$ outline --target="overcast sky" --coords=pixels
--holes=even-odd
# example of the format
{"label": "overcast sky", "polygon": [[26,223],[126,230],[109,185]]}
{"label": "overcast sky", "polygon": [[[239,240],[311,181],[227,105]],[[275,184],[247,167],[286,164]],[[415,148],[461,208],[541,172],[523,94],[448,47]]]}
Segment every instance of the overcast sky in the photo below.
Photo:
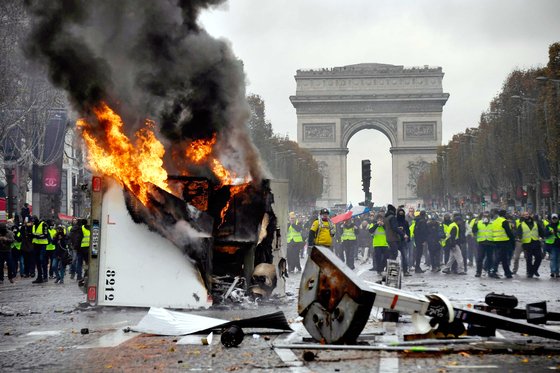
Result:
{"label": "overcast sky", "polygon": [[[545,66],[548,59],[548,46],[560,40],[560,0],[345,0],[231,0],[225,4],[202,14],[201,22],[210,34],[230,41],[233,51],[244,63],[248,84],[247,91],[261,96],[265,102],[267,118],[271,121],[274,131],[297,141],[296,112],[289,100],[289,95],[295,95],[295,74],[298,69],[332,67],[360,63],[385,63],[408,67],[428,65],[443,67],[443,90],[451,95],[443,110],[443,144],[455,134],[477,125],[480,114],[499,91],[507,75],[513,70]],[[391,202],[391,161],[389,140],[378,131],[364,130],[355,135],[349,142],[348,169],[348,200],[355,204],[364,198],[361,189],[360,160],[367,159],[372,160],[372,185],[373,199],[377,205]]]}

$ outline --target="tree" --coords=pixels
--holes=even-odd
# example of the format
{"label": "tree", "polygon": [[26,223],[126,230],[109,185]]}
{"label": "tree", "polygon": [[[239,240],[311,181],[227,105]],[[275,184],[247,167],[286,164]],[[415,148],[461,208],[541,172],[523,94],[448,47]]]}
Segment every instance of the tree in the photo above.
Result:
{"label": "tree", "polygon": [[308,151],[299,147],[297,143],[274,133],[272,129],[272,124],[265,118],[265,103],[259,95],[249,95],[248,100],[251,110],[251,116],[248,123],[253,141],[260,153],[268,172],[272,178],[289,180],[289,193],[290,199],[289,204],[291,209],[314,207],[315,201],[322,195],[322,177],[319,172],[317,163]]}
{"label": "tree", "polygon": [[54,89],[48,81],[44,70],[33,65],[25,58],[23,51],[26,36],[29,30],[29,18],[22,1],[18,0],[5,0],[0,3],[0,51],[3,57],[0,61],[0,161],[4,164],[1,168],[4,179],[10,181],[7,188],[10,194],[9,213],[15,213],[18,204],[25,202],[25,197],[31,178],[33,166],[42,166],[53,162],[53,160],[44,158],[44,143],[46,125],[54,110],[65,110],[66,102],[62,92]]}

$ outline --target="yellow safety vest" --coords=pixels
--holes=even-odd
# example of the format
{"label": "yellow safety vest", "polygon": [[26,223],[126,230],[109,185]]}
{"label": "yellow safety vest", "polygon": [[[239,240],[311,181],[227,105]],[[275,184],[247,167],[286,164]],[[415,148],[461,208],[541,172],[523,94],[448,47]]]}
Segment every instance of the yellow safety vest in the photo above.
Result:
{"label": "yellow safety vest", "polygon": [[479,221],[477,224],[477,242],[488,241],[493,241],[493,224],[489,222],[488,224],[483,223],[485,222]]}
{"label": "yellow safety vest", "polygon": [[414,233],[416,222],[416,220],[413,220],[413,221],[409,228],[410,232],[410,237],[413,238],[414,238]]}
{"label": "yellow safety vest", "polygon": [[48,243],[46,247],[47,252],[48,251],[52,251],[56,249],[55,245],[52,242],[53,239],[56,234],[56,229],[49,229],[48,232],[51,238],[51,243]]}
{"label": "yellow safety vest", "polygon": [[506,219],[500,216],[494,220],[492,224],[493,230],[493,241],[498,242],[502,242],[509,241],[510,239],[502,225],[505,220],[506,222]]}
{"label": "yellow safety vest", "polygon": [[539,241],[539,236],[537,223],[533,221],[533,227],[531,230],[525,221],[521,223],[522,231],[522,237],[521,242],[524,244],[530,243],[532,241]]}
{"label": "yellow safety vest", "polygon": [[288,243],[292,242],[292,241],[297,243],[302,242],[303,242],[303,238],[301,234],[301,232],[299,232],[292,227],[292,225],[289,225],[287,235],[287,241]]}
{"label": "yellow safety vest", "polygon": [[[21,244],[23,243],[16,241],[18,240],[14,240],[13,244],[12,242],[12,247],[18,250],[21,250]],[[20,238],[21,236],[21,231],[17,230],[19,231],[15,234],[15,238]]]}
{"label": "yellow safety vest", "polygon": [[343,228],[343,232],[341,238],[342,241],[354,241],[357,239],[356,237],[354,228],[353,227],[351,228]]}
{"label": "yellow safety vest", "polygon": [[373,235],[373,244],[374,248],[377,247],[388,247],[388,244],[384,227],[378,226],[374,232]]}
{"label": "yellow safety vest", "polygon": [[90,230],[89,230],[83,226],[82,225],[82,229],[83,237],[81,243],[81,247],[85,247],[89,248],[90,244]]}
{"label": "yellow safety vest", "polygon": [[[560,238],[560,223],[558,223],[557,226],[557,232],[558,232],[556,236],[554,235],[552,230],[550,230],[551,235],[545,238],[545,243],[548,244],[554,244],[555,240],[558,238]],[[551,224],[547,222],[544,224],[545,231],[548,231],[548,226]]]}
{"label": "yellow safety vest", "polygon": [[441,223],[445,236],[446,237],[442,239],[441,238],[440,243],[443,248],[446,244],[447,240],[450,236],[450,230],[451,230],[450,226],[451,224],[448,225],[444,223]]}
{"label": "yellow safety vest", "polygon": [[42,234],[43,232],[43,228],[44,222],[41,221],[38,226],[37,228],[34,223],[32,227],[32,232],[33,236],[32,243],[35,244],[45,245],[48,244],[48,240],[45,236],[45,238],[38,238],[34,236],[37,234]]}

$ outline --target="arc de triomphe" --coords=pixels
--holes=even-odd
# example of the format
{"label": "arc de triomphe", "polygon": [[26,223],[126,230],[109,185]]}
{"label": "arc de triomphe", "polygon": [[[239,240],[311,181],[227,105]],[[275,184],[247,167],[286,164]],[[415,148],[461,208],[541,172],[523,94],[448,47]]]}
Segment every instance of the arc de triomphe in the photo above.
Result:
{"label": "arc de triomphe", "polygon": [[324,69],[298,70],[296,76],[296,95],[289,97],[297,113],[298,144],[310,151],[318,163],[324,178],[323,195],[316,203],[321,207],[347,202],[347,146],[351,137],[363,129],[377,129],[390,140],[392,157],[392,194],[394,204],[416,204],[418,200],[415,194],[417,175],[436,158],[437,147],[441,144],[442,132],[442,109],[450,95],[442,90],[443,73],[441,67],[421,67],[407,68],[395,65],[367,63]]}

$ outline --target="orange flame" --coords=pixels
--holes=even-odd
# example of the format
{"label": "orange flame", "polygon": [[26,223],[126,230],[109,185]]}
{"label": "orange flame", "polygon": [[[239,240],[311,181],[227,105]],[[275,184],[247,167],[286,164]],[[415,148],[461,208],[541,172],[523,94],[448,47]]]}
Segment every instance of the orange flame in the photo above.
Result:
{"label": "orange flame", "polygon": [[113,178],[136,196],[146,206],[148,202],[148,195],[150,183],[170,192],[167,182],[167,173],[163,166],[163,156],[165,152],[163,145],[158,141],[152,130],[154,122],[146,120],[146,126],[135,133],[136,139],[134,144],[122,131],[123,123],[122,118],[104,103],[100,103],[93,111],[97,120],[105,130],[105,141],[96,138],[92,127],[85,119],[79,119],[76,124],[82,129],[83,137],[88,148],[88,160],[92,168],[96,171]]}
{"label": "orange flame", "polygon": [[208,161],[210,167],[220,183],[217,187],[221,187],[224,185],[230,185],[230,198],[226,204],[222,209],[220,213],[222,225],[224,221],[226,213],[234,196],[247,188],[249,184],[248,180],[244,180],[244,183],[236,185],[232,185],[236,180],[237,176],[226,168],[218,159],[212,156],[213,145],[216,143],[216,135],[215,133],[211,139],[201,139],[193,141],[185,151],[186,156],[195,163],[200,163],[204,161]]}

